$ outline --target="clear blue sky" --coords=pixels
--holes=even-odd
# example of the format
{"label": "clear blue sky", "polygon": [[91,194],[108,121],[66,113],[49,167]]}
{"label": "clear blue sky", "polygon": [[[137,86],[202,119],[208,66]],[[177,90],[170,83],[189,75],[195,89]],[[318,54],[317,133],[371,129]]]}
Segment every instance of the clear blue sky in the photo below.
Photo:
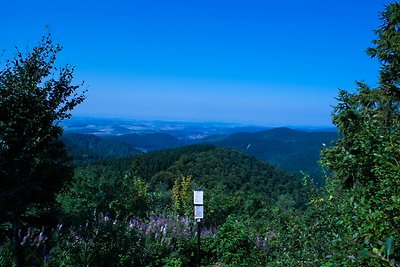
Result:
{"label": "clear blue sky", "polygon": [[64,47],[59,64],[68,63],[77,67],[76,74],[77,81],[84,80],[89,90],[87,99],[73,114],[80,115],[192,121],[216,121],[254,123],[270,125],[306,125],[325,126],[331,123],[330,115],[338,88],[354,90],[354,80],[364,80],[371,84],[376,82],[378,66],[376,61],[369,58],[364,52],[375,36],[373,32],[379,25],[378,13],[391,1],[375,0],[350,0],[278,1],[260,0],[198,1],[150,0],[134,1],[86,1],[69,0],[65,1],[2,1],[0,21],[0,49],[11,51],[16,44],[19,48],[32,47],[47,31],[52,34],[55,41]]}

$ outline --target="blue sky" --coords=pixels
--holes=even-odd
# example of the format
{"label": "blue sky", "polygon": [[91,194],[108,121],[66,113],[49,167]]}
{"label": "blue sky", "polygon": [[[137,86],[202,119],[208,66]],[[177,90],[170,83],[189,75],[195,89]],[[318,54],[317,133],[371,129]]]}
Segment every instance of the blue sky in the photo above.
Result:
{"label": "blue sky", "polygon": [[[71,1],[4,1],[0,18],[0,49],[12,51],[14,46],[24,49],[35,45],[41,36],[50,31],[55,41],[64,47],[58,64],[75,64],[77,82],[84,80],[89,91],[87,100],[73,112],[80,115],[190,121],[217,121],[272,125],[299,125],[328,126],[331,122],[330,114],[339,88],[354,90],[354,80],[364,80],[373,85],[377,79],[378,63],[367,56],[364,52],[375,36],[373,32],[380,24],[378,14],[389,1],[378,0],[274,1],[265,0],[195,1],[133,1]],[[0,60],[4,61],[6,53]]]}

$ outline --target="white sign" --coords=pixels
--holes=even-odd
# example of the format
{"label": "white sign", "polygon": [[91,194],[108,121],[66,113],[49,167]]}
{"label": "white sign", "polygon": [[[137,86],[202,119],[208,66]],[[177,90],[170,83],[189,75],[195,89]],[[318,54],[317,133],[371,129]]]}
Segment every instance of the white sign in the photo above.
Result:
{"label": "white sign", "polygon": [[194,191],[194,205],[203,205],[203,191]]}
{"label": "white sign", "polygon": [[204,206],[194,206],[194,213],[195,219],[200,219],[204,218]]}

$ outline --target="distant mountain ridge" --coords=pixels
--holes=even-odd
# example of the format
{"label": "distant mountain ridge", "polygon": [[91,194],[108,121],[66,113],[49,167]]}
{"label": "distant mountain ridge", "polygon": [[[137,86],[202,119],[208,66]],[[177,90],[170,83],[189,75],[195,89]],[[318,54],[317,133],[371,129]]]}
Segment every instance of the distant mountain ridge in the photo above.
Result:
{"label": "distant mountain ridge", "polygon": [[107,159],[127,157],[133,155],[142,152],[124,143],[117,140],[108,140],[92,134],[70,133],[63,133],[61,139],[66,146],[70,154],[74,159],[75,163],[80,164],[88,163],[94,161]]}
{"label": "distant mountain ridge", "polygon": [[226,136],[207,137],[204,142],[220,147],[232,148],[246,154],[252,155],[291,172],[297,173],[301,171],[313,175],[321,176],[321,168],[318,163],[320,156],[320,152],[323,147],[327,146],[337,139],[337,133],[333,132],[309,132],[284,128],[277,128],[269,130],[253,133],[238,133]]}
{"label": "distant mountain ridge", "polygon": [[182,146],[189,144],[190,143],[180,139],[169,134],[163,133],[150,133],[146,134],[132,134],[113,136],[108,136],[102,137],[106,140],[113,141],[125,144],[134,149],[139,150],[143,152],[146,152]]}
{"label": "distant mountain ridge", "polygon": [[139,153],[148,152],[196,144],[208,144],[219,147],[231,148],[246,154],[259,158],[293,173],[299,173],[302,171],[311,175],[321,181],[322,171],[318,163],[320,152],[324,145],[329,146],[337,137],[337,132],[310,132],[285,128],[275,128],[267,130],[255,132],[240,132],[224,135],[213,135],[202,138],[193,139],[177,137],[166,133],[151,133],[116,135],[108,135],[78,134],[64,133],[63,139],[72,155],[79,161],[104,159],[116,157],[132,156]]}
{"label": "distant mountain ridge", "polygon": [[101,136],[113,136],[131,134],[140,134],[163,133],[172,135],[175,137],[183,139],[200,139],[210,135],[222,134],[225,135],[234,133],[239,131],[254,132],[272,128],[271,127],[261,126],[247,125],[236,123],[197,122],[162,121],[149,121],[129,119],[113,118],[79,117],[73,117],[69,120],[63,121],[62,125],[65,132],[74,133],[94,134]]}

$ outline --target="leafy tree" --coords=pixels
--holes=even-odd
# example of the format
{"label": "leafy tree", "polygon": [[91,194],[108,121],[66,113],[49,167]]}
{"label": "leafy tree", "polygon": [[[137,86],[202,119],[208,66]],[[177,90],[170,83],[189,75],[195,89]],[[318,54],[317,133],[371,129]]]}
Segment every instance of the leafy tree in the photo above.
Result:
{"label": "leafy tree", "polygon": [[[363,82],[357,82],[358,90],[353,94],[340,89],[338,98],[339,102],[333,113],[333,121],[338,128],[342,137],[333,147],[324,150],[322,161],[324,165],[333,171],[335,181],[338,186],[337,190],[342,192],[336,196],[340,199],[338,207],[346,212],[339,216],[337,223],[342,224],[352,239],[347,239],[347,244],[353,244],[348,250],[349,254],[353,256],[357,262],[352,264],[367,266],[376,266],[376,260],[388,266],[394,266],[400,259],[400,253],[392,249],[400,244],[400,203],[399,199],[400,191],[400,98],[400,6],[397,2],[387,6],[381,14],[382,25],[376,31],[378,38],[373,41],[374,46],[366,51],[370,56],[377,58],[381,66],[378,88],[372,88]],[[358,253],[360,248],[364,249],[363,253]],[[351,196],[348,198],[342,196]]]}
{"label": "leafy tree", "polygon": [[396,2],[386,7],[387,8],[381,14],[381,18],[382,24],[375,32],[379,37],[373,41],[374,47],[368,48],[367,53],[372,57],[376,57],[381,64],[380,77],[380,81],[381,91],[390,97],[395,101],[400,101],[400,95],[399,87],[400,83],[400,49],[399,45],[400,41],[400,34],[399,30],[400,22],[400,4]]}
{"label": "leafy tree", "polygon": [[174,204],[174,207],[177,213],[181,215],[185,215],[187,216],[192,213],[193,208],[192,207],[191,197],[192,195],[193,190],[191,187],[191,183],[192,177],[190,176],[183,177],[183,176],[177,179],[176,178],[174,185],[172,189],[172,196]]}
{"label": "leafy tree", "polygon": [[[149,190],[159,193],[160,189],[165,193],[170,192],[171,196],[164,193],[162,198],[157,196],[157,205],[152,205],[150,209],[160,211],[160,204],[167,204],[166,199],[172,197],[174,210],[181,214],[186,214],[192,206],[190,188],[203,188],[207,193],[205,226],[217,227],[223,223],[229,214],[246,214],[250,216],[269,204],[273,204],[280,195],[291,195],[296,208],[304,207],[305,194],[299,179],[291,174],[253,157],[228,149],[196,145],[156,152],[136,156],[134,161],[133,172],[140,177],[147,177],[146,181],[149,181]],[[186,179],[191,176],[190,182]],[[164,212],[168,209],[164,206]]]}
{"label": "leafy tree", "polygon": [[104,214],[110,218],[125,221],[129,220],[132,216],[143,216],[147,213],[149,199],[148,192],[148,186],[146,182],[139,178],[131,176],[129,173],[121,174],[107,166],[97,165],[82,167],[76,169],[75,174],[71,182],[62,193],[58,194],[57,199],[59,202],[66,220],[76,225],[90,223],[93,218],[93,214],[98,213]]}
{"label": "leafy tree", "polygon": [[[400,49],[399,45],[400,41],[400,6],[398,2],[388,6],[381,15],[382,24],[377,31],[378,39],[374,40],[375,47],[369,48],[367,51],[370,56],[378,59],[381,65],[379,85],[375,90],[363,82],[357,82],[358,92],[352,93],[340,90],[338,99],[340,103],[334,108],[333,121],[341,133],[342,137],[333,148],[325,150],[323,154],[323,163],[329,168],[335,171],[336,176],[341,176],[345,184],[352,186],[359,182],[365,184],[371,181],[376,181],[379,175],[376,171],[376,167],[383,164],[397,164],[399,153],[393,149],[399,136],[400,100]],[[387,150],[395,152],[391,156]],[[390,155],[390,158],[385,158],[385,155]]]}
{"label": "leafy tree", "polygon": [[42,38],[41,42],[29,52],[25,53],[17,51],[14,58],[6,62],[3,70],[0,71],[0,201],[2,205],[0,206],[2,234],[11,232],[3,229],[13,230],[14,250],[17,260],[17,266],[24,265],[19,231],[24,223],[39,223],[38,219],[42,218],[54,202],[54,195],[72,175],[72,170],[63,143],[58,139],[63,129],[58,125],[62,120],[71,117],[70,111],[84,100],[84,93],[78,93],[79,85],[73,85],[73,67],[67,66],[58,68],[54,66],[56,59],[56,54],[61,51],[60,45],[54,45],[50,35]]}

